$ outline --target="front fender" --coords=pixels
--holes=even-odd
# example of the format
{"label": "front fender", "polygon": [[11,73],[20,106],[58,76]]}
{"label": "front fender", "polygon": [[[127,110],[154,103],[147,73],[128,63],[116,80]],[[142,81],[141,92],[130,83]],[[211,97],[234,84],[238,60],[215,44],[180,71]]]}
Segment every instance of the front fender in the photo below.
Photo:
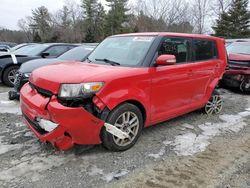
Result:
{"label": "front fender", "polygon": [[129,88],[131,89],[126,88],[126,89],[113,90],[113,91],[108,93],[105,95],[102,94],[96,95],[109,110],[112,110],[121,104],[128,101],[140,103],[144,108],[145,109],[146,117],[145,125],[147,126],[150,122],[150,115],[149,111],[150,103],[150,88],[140,89],[142,88]]}

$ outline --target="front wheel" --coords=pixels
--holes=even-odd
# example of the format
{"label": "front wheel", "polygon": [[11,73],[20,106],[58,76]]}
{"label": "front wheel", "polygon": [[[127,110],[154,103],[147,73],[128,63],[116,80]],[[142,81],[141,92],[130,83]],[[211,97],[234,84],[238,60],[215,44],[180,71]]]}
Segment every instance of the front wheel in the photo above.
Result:
{"label": "front wheel", "polygon": [[217,91],[214,91],[211,97],[207,103],[204,109],[206,114],[210,115],[215,114],[219,114],[222,110],[223,105],[223,101],[220,95]]}
{"label": "front wheel", "polygon": [[138,107],[132,104],[126,103],[119,106],[112,111],[109,115],[107,119],[107,123],[109,123],[113,125],[119,129],[127,133],[128,137],[124,139],[121,139],[115,136],[108,132],[107,132],[105,128],[103,128],[101,137],[102,139],[103,145],[108,149],[114,151],[122,151],[126,150],[130,148],[135,144],[139,137],[141,133],[144,124],[142,114]]}
{"label": "front wheel", "polygon": [[6,69],[3,74],[3,83],[8,86],[11,87],[15,86],[14,85],[15,80],[16,76],[16,73],[19,68],[19,66],[11,66],[7,68]]}

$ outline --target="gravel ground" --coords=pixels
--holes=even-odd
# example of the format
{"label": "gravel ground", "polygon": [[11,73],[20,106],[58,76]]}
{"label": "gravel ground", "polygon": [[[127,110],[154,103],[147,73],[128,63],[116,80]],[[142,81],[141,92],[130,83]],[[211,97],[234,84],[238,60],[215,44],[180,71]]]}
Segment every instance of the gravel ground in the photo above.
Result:
{"label": "gravel ground", "polygon": [[222,89],[220,91],[224,99],[224,107],[223,111],[220,115],[208,116],[199,111],[194,112],[157,125],[144,130],[142,135],[135,146],[129,150],[124,152],[110,152],[106,150],[101,146],[95,146],[89,150],[83,151],[85,147],[75,148],[66,152],[61,152],[56,150],[48,144],[40,143],[33,134],[25,125],[20,114],[20,110],[18,106],[18,102],[8,101],[7,94],[8,88],[0,86],[0,183],[1,187],[89,187],[210,187],[250,187],[250,96],[232,92]]}

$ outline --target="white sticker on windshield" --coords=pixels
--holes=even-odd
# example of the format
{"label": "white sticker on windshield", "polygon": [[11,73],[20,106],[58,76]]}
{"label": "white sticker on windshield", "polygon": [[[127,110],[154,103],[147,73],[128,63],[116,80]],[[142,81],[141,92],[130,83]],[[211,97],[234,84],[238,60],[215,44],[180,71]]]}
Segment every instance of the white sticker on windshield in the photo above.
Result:
{"label": "white sticker on windshield", "polygon": [[136,37],[132,40],[134,41],[138,41],[147,42],[151,42],[152,41],[154,37],[150,37],[146,36],[145,37],[143,36],[139,36],[141,37]]}

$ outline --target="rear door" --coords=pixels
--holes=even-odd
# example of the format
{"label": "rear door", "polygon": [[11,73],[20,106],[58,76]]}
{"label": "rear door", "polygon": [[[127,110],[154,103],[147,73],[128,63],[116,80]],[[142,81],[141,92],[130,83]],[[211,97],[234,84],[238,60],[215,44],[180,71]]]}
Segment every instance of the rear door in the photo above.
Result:
{"label": "rear door", "polygon": [[203,99],[204,99],[208,86],[213,80],[215,76],[216,72],[216,70],[219,66],[220,61],[218,58],[218,54],[216,44],[216,42],[212,40],[200,39],[194,39],[193,42],[193,55],[192,62],[189,63],[192,70],[192,74],[191,72],[193,85],[194,94],[191,101],[199,103]]}

